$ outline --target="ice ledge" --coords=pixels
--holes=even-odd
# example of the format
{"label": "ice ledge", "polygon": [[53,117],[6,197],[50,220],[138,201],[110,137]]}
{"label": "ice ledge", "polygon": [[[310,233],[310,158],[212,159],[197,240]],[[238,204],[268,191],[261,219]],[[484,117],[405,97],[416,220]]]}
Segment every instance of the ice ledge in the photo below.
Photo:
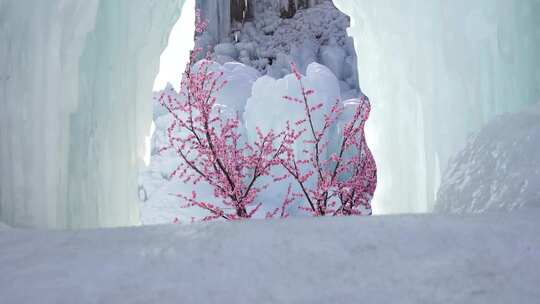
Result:
{"label": "ice ledge", "polygon": [[539,208],[524,212],[461,217],[453,216],[386,216],[366,218],[312,219],[295,219],[284,221],[260,221],[183,226],[172,225],[65,232],[25,231],[15,230],[0,232],[0,294],[6,303],[236,303],[533,303],[539,298],[540,266]]}

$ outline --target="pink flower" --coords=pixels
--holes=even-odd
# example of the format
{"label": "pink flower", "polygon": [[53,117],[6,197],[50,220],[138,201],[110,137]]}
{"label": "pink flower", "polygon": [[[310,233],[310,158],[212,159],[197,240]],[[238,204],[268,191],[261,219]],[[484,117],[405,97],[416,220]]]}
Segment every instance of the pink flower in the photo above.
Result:
{"label": "pink flower", "polygon": [[[323,103],[312,104],[309,100],[309,96],[313,95],[315,91],[304,87],[301,76],[293,62],[291,68],[301,87],[301,98],[285,95],[284,99],[299,104],[303,104],[304,118],[295,122],[294,127],[288,124],[286,130],[288,138],[293,140],[286,140],[287,152],[281,160],[282,166],[286,169],[296,182],[301,190],[301,194],[308,206],[300,206],[300,210],[304,210],[315,216],[334,215],[371,215],[371,207],[370,202],[375,190],[377,181],[376,166],[372,155],[365,141],[364,130],[365,121],[369,118],[370,103],[364,95],[360,100],[351,119],[343,125],[341,142],[336,153],[329,153],[330,132],[341,116],[343,109],[340,100],[336,100],[329,113],[323,115],[324,119],[324,124],[318,128],[313,119],[313,112],[320,111],[323,107]],[[292,146],[306,130],[299,131],[294,128],[304,124],[310,125],[307,131],[308,139],[301,140],[304,144],[312,147],[301,150],[300,155],[296,155]],[[326,159],[323,155],[329,155]]]}

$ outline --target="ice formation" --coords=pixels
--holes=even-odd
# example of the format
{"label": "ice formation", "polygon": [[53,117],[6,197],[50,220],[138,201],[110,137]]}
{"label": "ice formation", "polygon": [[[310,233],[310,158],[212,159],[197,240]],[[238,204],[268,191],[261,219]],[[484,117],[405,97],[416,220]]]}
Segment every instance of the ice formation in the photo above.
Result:
{"label": "ice formation", "polygon": [[516,1],[504,0],[409,1],[391,0],[334,0],[335,5],[353,20],[348,33],[354,38],[358,57],[358,68],[363,92],[369,97],[373,105],[372,114],[367,126],[367,139],[378,165],[379,181],[373,204],[376,213],[423,212],[432,210],[442,171],[446,169],[450,156],[463,147],[469,134],[478,130],[499,113],[518,111],[540,99],[540,2],[533,0]]}
{"label": "ice formation", "polygon": [[222,23],[225,17],[221,15],[236,9],[232,0],[233,7],[220,11],[216,1],[197,0],[198,6],[201,10],[203,17],[210,20],[210,30],[198,37],[196,44],[208,51],[213,53],[213,59],[221,63],[233,61],[241,62],[275,78],[282,77],[290,72],[290,62],[295,62],[304,74],[308,65],[313,62],[321,63],[330,68],[341,82],[339,87],[350,97],[358,97],[359,84],[356,68],[356,55],[352,38],[348,36],[346,31],[349,25],[349,17],[342,13],[329,1],[291,1],[295,6],[290,9],[291,14],[284,18],[283,13],[287,8],[279,5],[279,1],[269,0],[253,0],[247,1],[249,10],[243,13],[252,14],[240,20],[234,20],[234,14],[230,25],[222,24],[219,28],[230,29],[228,34],[216,31],[218,21]]}
{"label": "ice formation", "polygon": [[434,211],[453,213],[478,213],[497,210],[510,211],[525,207],[540,207],[540,103],[520,113],[502,115],[491,122],[476,135],[470,139],[464,150],[453,157],[448,168],[443,176]]}
{"label": "ice formation", "polygon": [[149,102],[161,52],[164,48],[170,31],[179,14],[183,0],[151,2],[146,0],[130,1],[91,0],[87,1],[22,1],[0,0],[0,108],[0,219],[13,226],[63,228],[129,225],[139,223],[137,196],[137,175],[144,148],[144,136],[150,127],[152,108]]}

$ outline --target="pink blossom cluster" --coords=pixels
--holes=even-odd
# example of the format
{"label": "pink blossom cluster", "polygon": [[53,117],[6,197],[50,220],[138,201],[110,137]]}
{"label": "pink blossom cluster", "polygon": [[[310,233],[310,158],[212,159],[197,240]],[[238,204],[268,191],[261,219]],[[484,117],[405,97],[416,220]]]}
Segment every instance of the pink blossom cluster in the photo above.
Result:
{"label": "pink blossom cluster", "polygon": [[208,21],[203,19],[201,15],[201,11],[198,9],[197,8],[195,15],[195,32],[196,34],[200,34],[204,32],[208,26]]}
{"label": "pink blossom cluster", "polygon": [[[300,207],[315,216],[336,215],[354,215],[371,214],[371,207],[370,203],[376,187],[377,179],[376,165],[373,157],[365,141],[364,127],[370,112],[370,102],[363,95],[355,105],[355,111],[352,117],[342,126],[339,147],[336,152],[330,153],[332,149],[329,136],[331,130],[342,116],[344,109],[340,100],[336,100],[328,113],[324,113],[323,125],[317,128],[314,118],[315,112],[322,111],[324,103],[310,103],[310,97],[316,92],[312,89],[308,89],[304,86],[301,75],[296,66],[292,63],[292,70],[300,85],[301,97],[283,96],[284,100],[303,107],[305,116],[300,120],[286,126],[286,150],[285,157],[280,160],[282,165],[293,178],[301,190],[298,194],[302,195],[308,205]],[[293,143],[301,139],[304,147],[299,153],[293,149]]]}
{"label": "pink blossom cluster", "polygon": [[252,217],[262,205],[255,202],[258,193],[267,188],[267,184],[260,185],[258,182],[261,177],[269,175],[272,167],[279,164],[280,155],[285,151],[284,145],[275,145],[276,141],[283,136],[283,133],[277,134],[272,131],[265,133],[258,130],[258,137],[253,145],[241,140],[239,117],[225,117],[222,108],[217,104],[215,94],[227,84],[221,80],[222,73],[209,70],[210,61],[202,60],[195,71],[192,64],[188,64],[181,86],[182,90],[179,97],[173,97],[165,92],[160,96],[159,101],[175,119],[167,131],[169,145],[162,149],[173,149],[182,160],[181,165],[171,174],[186,183],[197,184],[204,181],[213,188],[215,197],[223,203],[219,207],[208,202],[198,201],[196,191],[189,196],[178,195],[187,202],[186,207],[198,207],[209,211],[210,215],[202,220],[211,220],[221,218],[229,220]]}

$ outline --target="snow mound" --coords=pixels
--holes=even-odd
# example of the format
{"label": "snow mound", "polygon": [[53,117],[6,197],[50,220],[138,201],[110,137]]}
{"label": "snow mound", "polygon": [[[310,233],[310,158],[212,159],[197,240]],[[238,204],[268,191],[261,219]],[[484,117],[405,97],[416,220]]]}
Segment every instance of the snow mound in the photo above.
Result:
{"label": "snow mound", "polygon": [[[284,77],[277,80],[268,76],[261,77],[253,84],[252,93],[247,102],[244,116],[248,137],[253,141],[257,137],[255,127],[259,127],[264,132],[271,130],[282,130],[288,121],[297,121],[304,117],[304,111],[303,107],[295,106],[284,100],[283,96],[297,97],[301,97],[301,92],[299,83],[293,74],[288,74]],[[323,113],[329,113],[332,105],[337,99],[341,99],[339,83],[337,79],[329,68],[317,63],[312,63],[308,66],[306,74],[302,81],[306,88],[315,90],[314,95],[310,96],[310,101],[314,103],[324,102],[323,110],[315,113],[314,120],[317,128],[321,128],[323,123]]]}
{"label": "snow mound", "polygon": [[504,210],[508,211],[524,207],[540,207],[540,103],[522,113],[499,116],[485,127],[469,141],[465,148],[452,159],[442,181],[435,210],[440,212],[463,213],[477,213],[495,210]]}
{"label": "snow mound", "polygon": [[400,216],[349,218],[300,219],[187,225],[178,225],[58,232],[12,230],[0,234],[0,303],[284,303],[535,303],[540,297],[540,264],[539,211],[462,217],[450,216]]}

